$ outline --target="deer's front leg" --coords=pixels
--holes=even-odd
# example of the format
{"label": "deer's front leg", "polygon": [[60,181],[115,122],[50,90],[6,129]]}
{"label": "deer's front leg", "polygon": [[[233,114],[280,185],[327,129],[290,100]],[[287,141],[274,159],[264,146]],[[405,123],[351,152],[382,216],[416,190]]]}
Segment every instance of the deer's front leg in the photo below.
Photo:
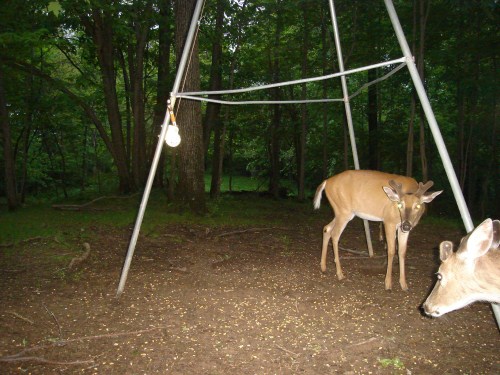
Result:
{"label": "deer's front leg", "polygon": [[399,257],[400,279],[400,283],[402,290],[407,291],[408,289],[405,272],[405,260],[407,247],[407,243],[409,232],[405,233],[399,230],[398,235],[398,253]]}
{"label": "deer's front leg", "polygon": [[387,248],[388,259],[387,260],[387,268],[385,282],[385,290],[392,290],[392,273],[393,261],[395,253],[396,239],[396,226],[392,225],[388,225],[384,224],[386,234]]}
{"label": "deer's front leg", "polygon": [[328,247],[329,242],[331,237],[331,233],[335,223],[335,217],[332,221],[323,228],[323,242],[322,246],[321,265],[321,270],[322,272],[326,272],[326,262]]}

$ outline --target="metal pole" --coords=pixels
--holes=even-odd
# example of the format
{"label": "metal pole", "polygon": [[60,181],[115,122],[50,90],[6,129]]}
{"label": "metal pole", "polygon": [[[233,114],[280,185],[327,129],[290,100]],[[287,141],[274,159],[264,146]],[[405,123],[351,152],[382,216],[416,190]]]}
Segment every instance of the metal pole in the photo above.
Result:
{"label": "metal pole", "polygon": [[[416,90],[440,155],[463,221],[467,232],[471,232],[474,228],[472,220],[457,178],[443,139],[428,98],[414,62],[412,54],[407,42],[396,12],[391,0],[384,0],[385,4],[402,51],[407,60],[407,65]],[[492,304],[492,308],[499,327],[500,327],[500,305],[496,304]]]}
{"label": "metal pole", "polygon": [[[346,115],[349,132],[352,151],[355,169],[359,170],[360,168],[355,137],[354,132],[351,109],[349,99],[347,84],[345,75],[341,75],[341,81]],[[330,11],[331,15],[335,42],[338,59],[340,73],[344,73],[344,67],[342,54],[339,35],[336,15],[333,0],[329,0]],[[364,224],[365,232],[369,255],[371,258],[373,255],[373,250],[368,220],[363,220]]]}
{"label": "metal pole", "polygon": [[[145,211],[151,190],[154,178],[163,147],[165,137],[170,121],[168,110],[163,122],[161,131],[149,174],[134,227],[120,279],[116,297],[120,296],[124,289],[128,273],[142,223]],[[195,8],[182,55],[171,95],[170,104],[173,108],[175,104],[175,93],[178,91],[185,69],[194,37],[204,0],[198,0]]]}
{"label": "metal pole", "polygon": [[452,164],[440,131],[422,82],[412,56],[410,49],[408,45],[395,10],[391,0],[384,0],[399,43],[404,55],[407,60],[407,65],[417,93],[423,108],[428,123],[434,138],[446,172],[466,229],[469,232],[473,230],[473,223],[461,190]]}

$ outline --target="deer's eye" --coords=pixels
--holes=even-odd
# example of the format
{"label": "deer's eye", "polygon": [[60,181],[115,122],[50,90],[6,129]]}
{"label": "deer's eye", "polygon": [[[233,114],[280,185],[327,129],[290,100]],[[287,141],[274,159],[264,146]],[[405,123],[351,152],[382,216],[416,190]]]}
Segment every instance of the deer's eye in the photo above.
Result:
{"label": "deer's eye", "polygon": [[414,207],[418,210],[421,208],[421,204],[418,204]]}
{"label": "deer's eye", "polygon": [[442,274],[440,273],[436,273],[436,276],[438,280],[442,280]]}
{"label": "deer's eye", "polygon": [[397,205],[398,208],[401,209],[403,208],[403,203],[402,202],[398,202]]}

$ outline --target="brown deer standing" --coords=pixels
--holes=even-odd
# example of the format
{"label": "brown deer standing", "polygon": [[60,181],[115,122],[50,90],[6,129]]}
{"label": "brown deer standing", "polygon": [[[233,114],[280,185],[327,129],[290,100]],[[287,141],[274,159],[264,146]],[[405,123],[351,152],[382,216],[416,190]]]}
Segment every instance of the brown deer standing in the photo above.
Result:
{"label": "brown deer standing", "polygon": [[425,313],[434,317],[438,317],[477,301],[483,301],[500,304],[500,221],[487,219],[473,231],[462,239],[457,252],[453,252],[453,243],[449,241],[443,241],[440,245],[440,258],[442,262],[437,273],[437,281],[431,293],[423,305]]}
{"label": "brown deer standing", "polygon": [[409,233],[417,224],[425,210],[425,204],[430,202],[443,191],[425,193],[433,184],[432,180],[425,183],[417,183],[413,178],[376,171],[362,170],[348,170],[327,179],[318,186],[314,199],[314,208],[319,209],[323,189],[333,209],[335,217],[323,230],[323,241],[321,261],[321,270],[325,273],[328,244],[331,237],[333,246],[336,266],[336,273],[339,280],[344,278],[339,260],[338,247],[339,239],[348,222],[352,220],[354,216],[373,221],[383,221],[387,242],[388,260],[385,282],[385,288],[388,290],[392,288],[392,268],[397,239],[400,270],[400,285],[403,290],[408,290],[405,273],[405,258]]}

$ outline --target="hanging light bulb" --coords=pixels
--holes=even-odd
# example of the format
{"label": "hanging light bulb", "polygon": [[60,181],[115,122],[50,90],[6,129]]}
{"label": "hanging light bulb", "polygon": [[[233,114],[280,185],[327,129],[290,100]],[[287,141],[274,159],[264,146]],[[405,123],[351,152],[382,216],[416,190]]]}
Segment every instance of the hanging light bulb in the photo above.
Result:
{"label": "hanging light bulb", "polygon": [[174,114],[169,108],[170,114],[171,122],[168,126],[166,134],[165,139],[166,144],[171,147],[176,147],[180,144],[181,140],[181,138],[179,134],[179,129],[176,123]]}
{"label": "hanging light bulb", "polygon": [[175,121],[174,123],[169,125],[167,131],[165,139],[167,145],[171,147],[177,147],[180,143],[181,139],[179,133],[179,129],[176,124]]}

